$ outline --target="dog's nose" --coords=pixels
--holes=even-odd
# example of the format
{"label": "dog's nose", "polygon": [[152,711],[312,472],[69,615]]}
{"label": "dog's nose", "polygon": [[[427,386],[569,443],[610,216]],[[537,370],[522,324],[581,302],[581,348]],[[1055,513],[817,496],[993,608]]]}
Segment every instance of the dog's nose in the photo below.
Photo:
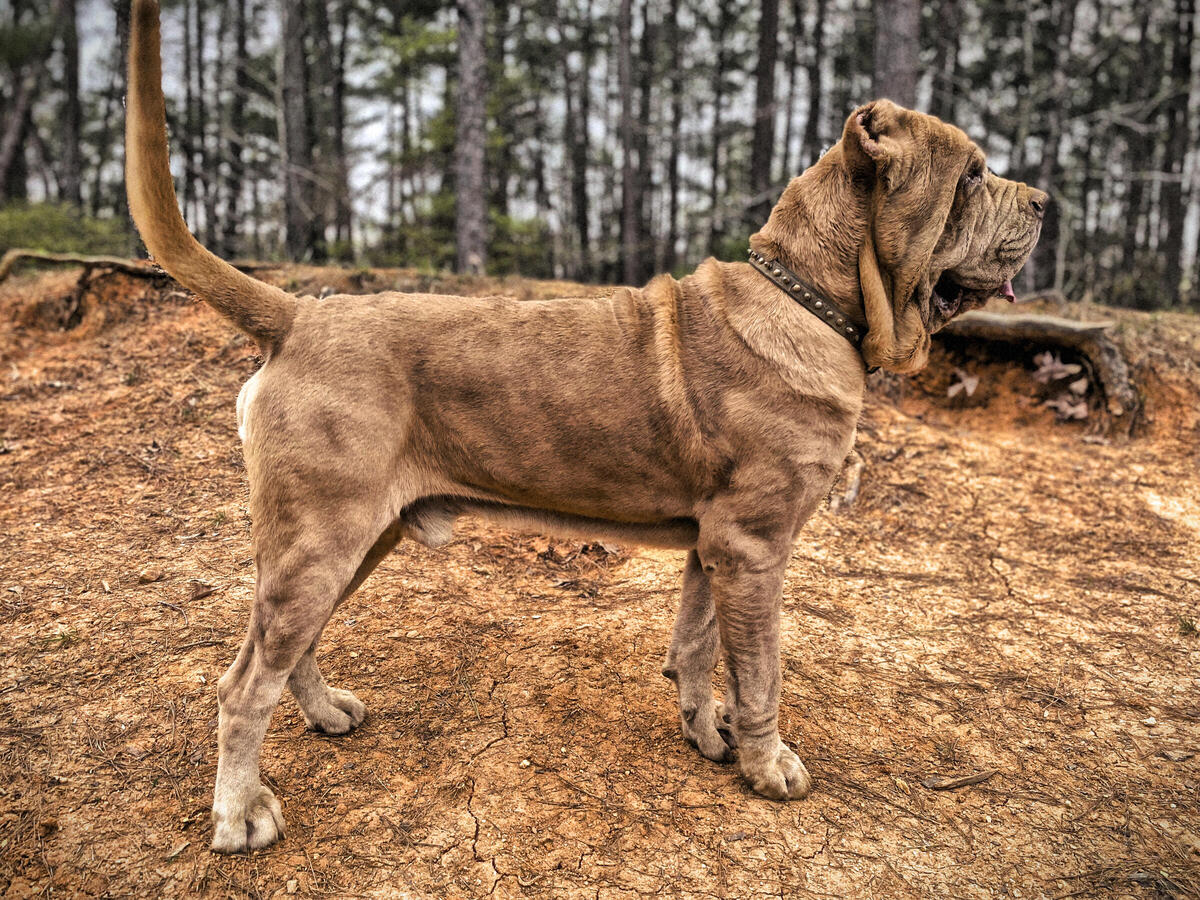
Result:
{"label": "dog's nose", "polygon": [[1030,205],[1035,215],[1040,219],[1044,217],[1045,211],[1050,199],[1046,192],[1036,189],[1031,189]]}

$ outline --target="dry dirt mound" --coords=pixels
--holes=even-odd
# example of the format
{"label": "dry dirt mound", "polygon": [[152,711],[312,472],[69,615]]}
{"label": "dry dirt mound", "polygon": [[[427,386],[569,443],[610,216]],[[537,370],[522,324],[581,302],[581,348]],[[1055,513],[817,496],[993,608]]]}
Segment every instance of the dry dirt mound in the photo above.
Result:
{"label": "dry dirt mound", "polygon": [[[7,896],[440,896],[1151,897],[1200,895],[1200,520],[1195,319],[1118,315],[1149,415],[1132,442],[1088,442],[1088,424],[1059,425],[1045,409],[1021,407],[1025,376],[997,358],[968,359],[990,391],[962,409],[945,401],[946,362],[870,403],[861,430],[865,468],[859,500],[846,512],[819,512],[797,546],[786,585],[782,732],[808,763],[817,786],[810,800],[781,806],[751,795],[731,769],[704,761],[680,740],[672,688],[659,674],[679,585],[678,554],[550,542],[468,522],[441,552],[403,544],[332,621],[323,645],[328,680],[353,688],[371,709],[363,728],[342,739],[310,735],[286,698],[264,746],[264,774],[282,800],[290,831],[281,846],[240,859],[210,855],[208,813],[215,763],[215,683],[239,644],[254,578],[233,400],[255,365],[254,348],[211,313],[162,285],[104,277],[76,311],[54,306],[74,281],[59,275],[21,278],[1,288],[0,389],[0,762],[0,889]],[[303,290],[387,287],[546,296],[580,289],[540,283],[425,279],[416,273],[287,269],[264,276]],[[925,780],[989,774],[981,783],[934,791]]]}

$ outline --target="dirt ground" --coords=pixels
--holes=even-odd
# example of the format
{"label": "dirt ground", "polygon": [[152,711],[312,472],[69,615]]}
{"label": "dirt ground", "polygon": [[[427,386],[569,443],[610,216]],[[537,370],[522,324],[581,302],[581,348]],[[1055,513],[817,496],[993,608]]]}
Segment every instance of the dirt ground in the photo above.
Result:
{"label": "dirt ground", "polygon": [[[928,373],[908,382],[876,377],[860,433],[862,492],[850,508],[820,510],[796,547],[784,594],[782,730],[815,777],[809,800],[778,805],[751,794],[732,768],[706,762],[680,739],[673,687],[660,674],[679,584],[682,554],[552,541],[465,521],[452,545],[438,551],[403,544],[336,616],[325,635],[322,666],[330,683],[353,689],[371,710],[363,727],[341,739],[309,734],[293,701],[285,696],[264,746],[263,773],[285,807],[287,839],[266,851],[232,859],[211,854],[208,812],[216,762],[215,684],[239,645],[252,592],[247,495],[233,415],[237,388],[255,369],[254,348],[210,311],[162,283],[105,275],[75,303],[70,271],[13,278],[0,288],[0,885],[3,896],[635,897],[1200,897],[1200,323],[1193,317],[1070,309],[1071,316],[1113,315],[1147,403],[1132,440],[1105,439],[1084,423],[1059,424],[1041,402],[1030,361],[939,353]],[[570,292],[566,284],[433,278],[415,273],[288,270],[261,274],[291,288],[420,289],[544,296]],[[944,397],[954,366],[967,365],[982,381],[972,399]],[[926,779],[988,774],[987,780],[947,791],[927,788]]]}

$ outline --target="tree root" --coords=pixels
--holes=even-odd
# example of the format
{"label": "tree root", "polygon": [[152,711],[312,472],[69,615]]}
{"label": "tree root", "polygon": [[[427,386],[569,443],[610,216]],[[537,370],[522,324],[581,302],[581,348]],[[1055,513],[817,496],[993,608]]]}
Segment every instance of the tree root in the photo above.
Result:
{"label": "tree root", "polygon": [[117,257],[84,255],[46,252],[19,248],[14,248],[7,251],[0,259],[0,282],[4,281],[12,272],[19,261],[28,260],[58,264],[84,266],[84,280],[90,277],[91,272],[96,269],[106,269],[137,277],[154,279],[164,277],[163,271],[148,261],[142,262]]}
{"label": "tree root", "polygon": [[991,341],[1034,346],[1067,348],[1084,357],[1095,376],[1094,381],[1103,393],[1104,430],[1110,432],[1118,428],[1127,436],[1134,426],[1142,407],[1141,399],[1129,376],[1129,370],[1121,350],[1109,335],[1113,322],[1080,322],[1052,316],[1034,315],[1009,315],[972,311],[948,323],[935,337],[950,337],[972,341]]}

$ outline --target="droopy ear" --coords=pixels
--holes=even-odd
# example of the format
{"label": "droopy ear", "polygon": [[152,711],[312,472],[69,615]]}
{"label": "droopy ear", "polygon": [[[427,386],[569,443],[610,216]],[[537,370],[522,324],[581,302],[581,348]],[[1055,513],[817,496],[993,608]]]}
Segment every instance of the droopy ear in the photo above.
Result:
{"label": "droopy ear", "polygon": [[873,178],[883,173],[889,162],[901,151],[896,136],[901,126],[900,119],[901,109],[890,100],[880,99],[857,108],[847,119],[843,134],[843,147],[846,160],[852,171],[858,177]]}
{"label": "droopy ear", "polygon": [[862,345],[863,356],[869,368],[879,367],[901,374],[918,371],[927,363],[931,342],[930,336],[924,325],[918,305],[901,296],[892,299],[898,288],[893,273],[882,271],[878,261],[872,232],[873,226],[868,226],[859,255],[859,277],[868,331]]}

